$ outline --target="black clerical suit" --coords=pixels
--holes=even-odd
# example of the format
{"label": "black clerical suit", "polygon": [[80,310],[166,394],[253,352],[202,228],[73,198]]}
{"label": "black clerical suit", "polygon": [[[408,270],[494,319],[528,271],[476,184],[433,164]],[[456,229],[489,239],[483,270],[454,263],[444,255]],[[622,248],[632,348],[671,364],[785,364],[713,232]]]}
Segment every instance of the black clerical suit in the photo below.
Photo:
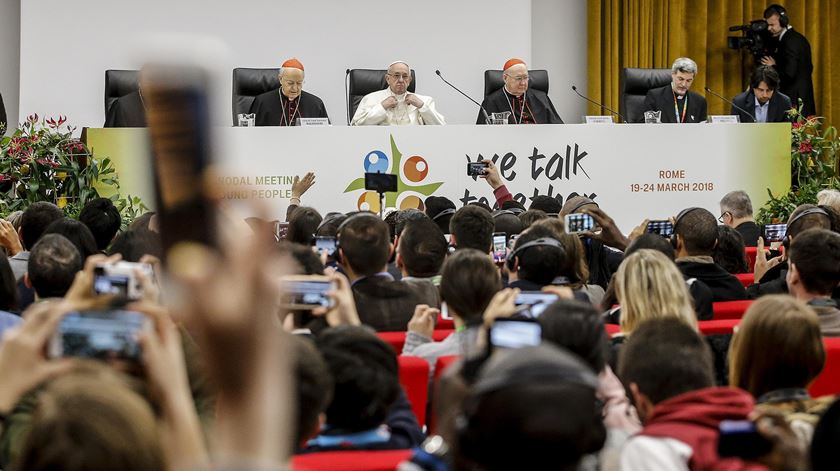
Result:
{"label": "black clerical suit", "polygon": [[[675,96],[671,84],[665,85],[667,86],[649,90],[645,98],[643,111],[661,111],[660,121],[663,123],[676,123],[680,122],[689,123],[698,123],[707,119],[707,103],[704,97],[696,93],[689,90],[685,96],[676,100],[679,113],[679,119],[675,113]],[[683,115],[686,99],[688,100],[688,109],[685,111],[684,120]],[[642,123],[644,119],[642,116]]]}
{"label": "black clerical suit", "polygon": [[[528,89],[525,94],[525,113],[530,114],[533,124],[564,124],[547,94],[539,90]],[[506,111],[511,113],[508,120],[509,124],[519,124],[521,117],[521,107],[516,106],[514,98],[503,87],[485,97],[482,106],[489,115]],[[483,113],[480,109],[476,124],[487,124]]]}
{"label": "black clerical suit", "polygon": [[145,108],[141,97],[139,91],[136,91],[119,98],[113,103],[108,111],[104,127],[109,128],[138,127],[147,127],[146,123]]}
{"label": "black clerical suit", "polygon": [[8,125],[6,112],[2,97],[2,94],[0,94],[0,136],[7,129],[11,126]]}
{"label": "black clerical suit", "polygon": [[790,27],[782,36],[772,56],[776,63],[775,68],[780,77],[779,91],[788,96],[795,107],[798,107],[798,99],[802,99],[803,103],[802,113],[806,116],[816,115],[814,92],[812,78],[813,67],[810,42],[801,34]]}
{"label": "black clerical suit", "polygon": [[257,96],[252,105],[249,112],[255,114],[255,126],[267,126],[296,125],[297,118],[328,118],[327,111],[321,99],[312,94],[302,91],[298,99],[297,111],[293,111],[294,119],[290,119],[288,111],[284,115],[284,108],[288,110],[288,100],[284,95],[281,99],[280,90],[276,89]]}
{"label": "black clerical suit", "polygon": [[763,228],[752,221],[747,221],[738,225],[735,229],[742,237],[745,247],[756,247],[757,245],[758,238],[763,236]]}
{"label": "black clerical suit", "polygon": [[[732,101],[736,105],[749,113],[749,115],[735,107],[731,107],[730,114],[739,116],[741,123],[750,123],[755,122],[752,116],[756,116],[756,104],[754,91],[751,89],[734,97]],[[769,123],[790,121],[790,118],[785,114],[791,107],[791,101],[789,97],[778,91],[775,91],[768,104],[767,121]]]}

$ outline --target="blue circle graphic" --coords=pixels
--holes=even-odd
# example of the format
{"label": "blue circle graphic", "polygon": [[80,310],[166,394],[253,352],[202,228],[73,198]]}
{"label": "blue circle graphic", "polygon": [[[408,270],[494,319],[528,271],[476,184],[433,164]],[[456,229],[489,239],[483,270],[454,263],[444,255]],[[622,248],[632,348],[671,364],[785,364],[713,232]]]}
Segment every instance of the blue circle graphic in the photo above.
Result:
{"label": "blue circle graphic", "polygon": [[379,150],[374,150],[367,154],[364,160],[364,167],[366,172],[371,173],[378,173],[376,172],[386,173],[389,171],[390,165],[389,160],[385,153]]}

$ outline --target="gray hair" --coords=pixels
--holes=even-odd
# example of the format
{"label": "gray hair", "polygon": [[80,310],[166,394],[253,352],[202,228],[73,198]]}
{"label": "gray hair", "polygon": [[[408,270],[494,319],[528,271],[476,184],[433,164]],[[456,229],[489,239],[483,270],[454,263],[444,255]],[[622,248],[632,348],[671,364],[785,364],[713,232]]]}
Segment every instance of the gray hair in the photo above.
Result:
{"label": "gray hair", "polygon": [[674,61],[671,68],[672,74],[676,74],[678,72],[696,74],[698,69],[696,62],[689,58],[684,57],[680,57]]}
{"label": "gray hair", "polygon": [[281,67],[279,71],[278,77],[281,81],[283,76],[287,70],[287,69],[291,69],[302,70],[291,67]]}
{"label": "gray hair", "polygon": [[402,60],[398,60],[393,62],[388,65],[387,70],[390,71],[391,67],[397,64],[402,64],[406,66],[409,70],[410,73],[411,69],[410,65],[406,62]]}
{"label": "gray hair", "polygon": [[840,213],[840,191],[833,189],[825,189],[818,192],[817,197],[818,205],[822,205],[831,207]]}
{"label": "gray hair", "polygon": [[734,218],[738,219],[741,218],[753,216],[753,209],[750,197],[745,191],[738,190],[727,193],[720,201],[720,205],[722,210],[730,212]]}

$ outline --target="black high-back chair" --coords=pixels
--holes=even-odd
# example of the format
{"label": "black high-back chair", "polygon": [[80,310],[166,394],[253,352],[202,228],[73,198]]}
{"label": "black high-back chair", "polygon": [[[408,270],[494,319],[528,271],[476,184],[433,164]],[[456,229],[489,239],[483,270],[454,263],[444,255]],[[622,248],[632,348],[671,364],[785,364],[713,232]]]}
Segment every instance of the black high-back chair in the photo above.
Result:
{"label": "black high-back chair", "polygon": [[[385,89],[387,86],[385,79],[386,70],[370,69],[351,69],[349,73],[348,104],[348,124],[352,119],[360,102],[365,95],[377,91]],[[412,68],[411,73],[412,80],[408,87],[408,92],[415,93],[416,85],[415,71]]]}
{"label": "black high-back chair", "polygon": [[672,82],[671,69],[657,69],[623,68],[620,78],[620,92],[619,113],[624,116],[628,123],[636,123],[644,121],[644,100],[649,90],[665,86]]}
{"label": "black high-back chair", "polygon": [[[484,95],[485,99],[489,95],[500,89],[504,86],[503,75],[503,70],[486,70],[484,76]],[[528,88],[539,90],[547,94],[549,89],[549,82],[547,70],[528,70],[529,81]]]}
{"label": "black high-back chair", "polygon": [[233,70],[232,87],[232,117],[234,126],[238,126],[238,115],[244,113],[248,113],[256,97],[257,96],[272,90],[278,90],[280,87],[279,76],[280,68],[237,68]]}
{"label": "black high-back chair", "polygon": [[105,90],[104,97],[105,115],[107,116],[111,106],[116,100],[124,96],[139,90],[139,70],[112,70],[105,70]]}

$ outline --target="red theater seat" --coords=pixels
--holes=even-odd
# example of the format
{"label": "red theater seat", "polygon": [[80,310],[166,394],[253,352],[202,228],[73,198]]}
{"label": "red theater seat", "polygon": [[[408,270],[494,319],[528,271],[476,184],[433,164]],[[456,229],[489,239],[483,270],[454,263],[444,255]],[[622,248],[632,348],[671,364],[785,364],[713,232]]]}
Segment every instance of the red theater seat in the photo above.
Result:
{"label": "red theater seat", "polygon": [[810,387],[809,391],[812,397],[817,397],[827,395],[832,395],[840,393],[840,338],[824,338],[823,341],[826,351],[826,361],[825,366],[821,373]]}
{"label": "red theater seat", "polygon": [[444,356],[438,357],[435,366],[433,384],[433,397],[431,398],[432,406],[430,409],[431,416],[428,421],[429,423],[429,432],[434,433],[436,429],[435,416],[436,407],[434,394],[437,394],[439,380],[445,371],[453,364],[460,360],[461,356],[459,355],[452,355],[450,356]]}
{"label": "red theater seat", "polygon": [[737,301],[717,302],[713,303],[713,320],[736,319],[741,319],[746,311],[752,303],[751,299],[750,300]]}
{"label": "red theater seat", "polygon": [[754,274],[752,273],[744,273],[742,274],[735,274],[735,276],[741,283],[745,288],[752,284],[754,281]]}
{"label": "red theater seat", "polygon": [[430,366],[427,361],[420,357],[398,356],[399,372],[399,380],[405,392],[417,419],[421,427],[425,425],[426,417],[426,409],[428,398],[428,390],[430,371]]}
{"label": "red theater seat", "polygon": [[441,317],[439,314],[438,316],[435,327],[436,330],[441,330],[454,329],[454,321],[450,319],[448,320]]}
{"label": "red theater seat", "polygon": [[747,260],[749,271],[753,271],[755,263],[757,251],[757,247],[745,247],[745,253]]}
{"label": "red theater seat", "polygon": [[620,332],[620,326],[616,324],[605,324],[605,328],[607,333],[609,337],[611,337]]}
{"label": "red theater seat", "polygon": [[724,319],[720,320],[697,321],[700,332],[704,335],[711,335],[732,334],[735,326],[740,323],[740,319]]}
{"label": "red theater seat", "polygon": [[[390,345],[391,345],[397,354],[401,355],[407,333],[403,331],[397,332],[377,332],[378,337]],[[439,329],[434,331],[432,337],[434,341],[438,342],[443,340],[451,334],[454,333],[454,329]]]}
{"label": "red theater seat", "polygon": [[399,463],[410,458],[412,450],[385,450],[383,451],[339,451],[325,452],[297,455],[292,458],[292,471],[394,471]]}

